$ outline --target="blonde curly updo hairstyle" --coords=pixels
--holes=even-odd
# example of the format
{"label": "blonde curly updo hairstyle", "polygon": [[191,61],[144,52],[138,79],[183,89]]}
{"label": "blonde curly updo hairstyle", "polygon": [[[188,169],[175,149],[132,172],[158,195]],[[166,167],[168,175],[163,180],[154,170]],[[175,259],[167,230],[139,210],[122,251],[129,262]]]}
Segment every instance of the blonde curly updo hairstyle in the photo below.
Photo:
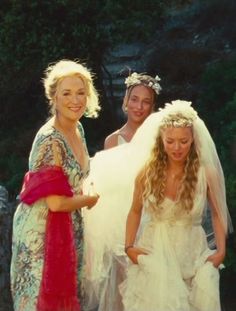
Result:
{"label": "blonde curly updo hairstyle", "polygon": [[84,83],[87,95],[87,101],[85,115],[86,117],[95,118],[98,116],[98,112],[100,109],[99,103],[98,94],[93,84],[93,74],[89,71],[87,67],[77,61],[73,61],[65,59],[49,65],[45,72],[45,76],[43,82],[45,90],[45,94],[49,102],[51,114],[55,115],[55,109],[53,99],[56,93],[59,82],[63,80],[65,77],[74,76],[81,78]]}

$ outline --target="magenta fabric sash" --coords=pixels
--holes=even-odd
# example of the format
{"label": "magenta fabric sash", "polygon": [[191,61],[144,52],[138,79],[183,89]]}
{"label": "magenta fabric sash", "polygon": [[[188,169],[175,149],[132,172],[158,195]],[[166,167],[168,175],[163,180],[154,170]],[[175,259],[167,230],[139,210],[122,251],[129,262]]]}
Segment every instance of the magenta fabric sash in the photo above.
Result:
{"label": "magenta fabric sash", "polygon": [[[37,311],[80,311],[80,305],[77,293],[77,260],[71,212],[51,212],[49,209],[47,219],[45,236],[44,257],[44,262],[42,278],[37,304]],[[20,195],[20,200],[26,204],[30,205],[40,199],[50,195],[61,195],[71,197],[73,196],[73,192],[66,176],[61,167],[55,166],[46,166],[35,172],[27,172],[24,178],[23,186]]]}

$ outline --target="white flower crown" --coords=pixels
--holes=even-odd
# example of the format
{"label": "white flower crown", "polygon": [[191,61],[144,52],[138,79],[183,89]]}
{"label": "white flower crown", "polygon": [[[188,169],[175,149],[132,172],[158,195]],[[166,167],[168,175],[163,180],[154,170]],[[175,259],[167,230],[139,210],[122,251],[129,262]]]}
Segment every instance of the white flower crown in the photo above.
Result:
{"label": "white flower crown", "polygon": [[159,83],[157,83],[161,80],[157,74],[154,78],[148,75],[143,74],[139,74],[136,72],[135,72],[133,73],[125,79],[125,83],[127,87],[128,88],[135,85],[140,85],[140,84],[148,87],[154,90],[154,92],[158,95],[162,89]]}
{"label": "white flower crown", "polygon": [[167,126],[182,127],[191,127],[194,121],[198,116],[197,112],[193,109],[191,105],[192,103],[188,101],[180,100],[175,100],[170,103],[166,103],[164,108],[161,108],[158,110],[162,113],[163,117],[161,122],[163,127]]}

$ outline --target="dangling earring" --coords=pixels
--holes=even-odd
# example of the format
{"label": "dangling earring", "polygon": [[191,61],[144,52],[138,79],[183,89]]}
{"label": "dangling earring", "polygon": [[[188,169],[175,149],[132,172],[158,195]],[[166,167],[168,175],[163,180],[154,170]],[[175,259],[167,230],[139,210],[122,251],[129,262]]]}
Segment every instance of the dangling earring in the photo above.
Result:
{"label": "dangling earring", "polygon": [[123,110],[126,114],[128,110],[127,105],[127,101],[124,101],[122,107]]}
{"label": "dangling earring", "polygon": [[128,95],[126,90],[125,98],[124,96],[122,107],[122,109],[126,114],[128,110],[127,106],[128,100]]}

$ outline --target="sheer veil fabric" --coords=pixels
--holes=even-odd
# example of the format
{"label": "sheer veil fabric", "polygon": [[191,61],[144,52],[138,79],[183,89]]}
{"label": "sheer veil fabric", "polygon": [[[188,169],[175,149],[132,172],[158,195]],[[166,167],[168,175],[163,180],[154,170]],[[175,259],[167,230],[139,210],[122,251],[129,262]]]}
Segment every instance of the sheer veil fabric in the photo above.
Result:
{"label": "sheer veil fabric", "polygon": [[[91,210],[84,211],[85,231],[85,278],[84,282],[87,295],[87,310],[91,309],[98,304],[106,283],[111,266],[112,261],[111,256],[117,256],[117,261],[120,255],[124,255],[125,228],[127,215],[131,206],[135,178],[140,170],[149,158],[151,151],[154,146],[156,138],[160,130],[160,124],[164,117],[169,114],[179,112],[187,116],[194,113],[193,129],[194,141],[200,161],[200,165],[205,172],[199,181],[198,192],[205,188],[206,182],[208,186],[208,191],[214,192],[214,202],[221,220],[226,232],[233,230],[226,202],[224,175],[217,153],[215,145],[204,123],[193,109],[190,102],[178,100],[166,105],[165,108],[155,113],[151,114],[137,131],[130,143],[118,146],[114,148],[98,152],[91,161],[91,172],[85,184],[84,192],[87,193],[90,182],[93,182],[96,190],[100,194],[100,199],[95,207]],[[206,195],[202,193],[196,193],[196,200],[199,200],[199,195],[202,196],[204,206],[209,206]],[[207,235],[212,235],[209,231]],[[111,280],[108,284],[113,284]]]}
{"label": "sheer veil fabric", "polygon": [[[95,190],[100,195],[99,202],[93,209],[84,211],[85,256],[85,274],[84,287],[85,289],[87,310],[91,310],[98,305],[102,305],[104,301],[104,297],[108,282],[112,293],[116,287],[116,280],[109,280],[114,259],[119,262],[121,256],[125,256],[124,249],[124,245],[126,218],[132,201],[133,182],[135,175],[132,171],[126,177],[126,171],[130,156],[130,152],[127,143],[123,145],[97,153],[91,162],[90,170],[90,174],[84,185],[84,193],[89,192],[90,183],[93,182]],[[126,267],[126,262],[121,262],[122,266]]]}

